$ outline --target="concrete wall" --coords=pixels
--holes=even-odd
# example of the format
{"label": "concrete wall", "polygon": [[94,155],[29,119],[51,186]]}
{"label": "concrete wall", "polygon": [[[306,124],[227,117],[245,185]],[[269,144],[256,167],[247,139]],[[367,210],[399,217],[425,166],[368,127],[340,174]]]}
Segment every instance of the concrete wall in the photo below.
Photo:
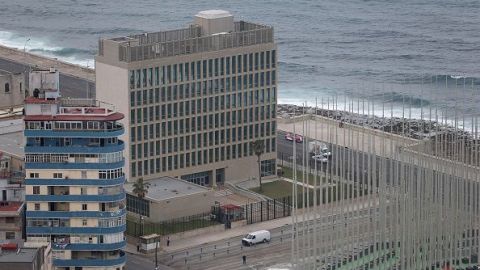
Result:
{"label": "concrete wall", "polygon": [[193,215],[198,214],[209,212],[214,204],[215,198],[213,190],[206,190],[206,191],[193,194],[160,201],[151,201],[150,208],[150,217],[146,219],[151,222],[159,222]]}
{"label": "concrete wall", "polygon": [[96,69],[96,78],[101,78],[96,80],[96,99],[107,103],[114,104],[117,111],[124,114],[125,118],[120,121],[125,126],[124,134],[119,138],[126,143],[125,144],[124,156],[126,160],[124,170],[127,177],[127,181],[129,181],[130,170],[129,159],[130,155],[129,138],[129,114],[130,116],[129,107],[129,93],[128,70],[96,61],[95,71]]}
{"label": "concrete wall", "polygon": [[[5,108],[17,106],[22,105],[25,97],[25,77],[23,73],[21,74],[10,74],[0,75],[0,108]],[[8,83],[8,91],[7,93],[5,87]]]}

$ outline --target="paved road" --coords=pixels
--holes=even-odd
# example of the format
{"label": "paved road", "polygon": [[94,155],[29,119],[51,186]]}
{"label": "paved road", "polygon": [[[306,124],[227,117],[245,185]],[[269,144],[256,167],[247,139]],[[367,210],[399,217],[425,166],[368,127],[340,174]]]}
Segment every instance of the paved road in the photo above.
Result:
{"label": "paved road", "polygon": [[[126,267],[127,270],[154,270],[155,268],[155,263],[154,259],[142,256],[131,254],[127,254],[127,258]],[[158,269],[159,270],[172,270],[173,268],[163,265],[159,264]]]}
{"label": "paved road", "polygon": [[[80,98],[95,98],[95,84],[84,79],[71,76],[60,73],[60,81],[61,93],[63,97]],[[10,60],[0,58],[0,69],[5,70],[11,72],[19,73],[24,72],[30,69],[31,67],[27,65],[20,63],[14,62]],[[27,81],[27,86],[28,84],[28,78]]]}
{"label": "paved road", "polygon": [[[271,241],[250,247],[243,247],[241,244],[241,237],[234,237],[211,243],[201,245],[184,250],[161,255],[159,260],[164,264],[176,269],[263,269],[266,267],[281,264],[288,265],[291,261],[292,233],[292,229],[291,225],[287,225],[271,230]],[[317,235],[317,241],[325,241],[325,236],[331,235],[334,230],[345,229],[346,224],[340,221],[344,220],[343,214],[329,214],[316,221],[317,225],[315,227],[319,233]],[[371,226],[371,216],[375,213],[364,208],[357,217],[348,219],[349,226],[361,224],[366,228]],[[312,241],[313,237],[313,221],[310,221],[308,227],[304,227],[300,223],[298,229],[298,237],[300,245],[303,245],[303,241]],[[247,264],[243,266],[242,261],[242,255],[247,255]],[[364,236],[365,242],[369,237],[368,230],[364,230],[367,232]],[[308,234],[302,228],[309,228]]]}

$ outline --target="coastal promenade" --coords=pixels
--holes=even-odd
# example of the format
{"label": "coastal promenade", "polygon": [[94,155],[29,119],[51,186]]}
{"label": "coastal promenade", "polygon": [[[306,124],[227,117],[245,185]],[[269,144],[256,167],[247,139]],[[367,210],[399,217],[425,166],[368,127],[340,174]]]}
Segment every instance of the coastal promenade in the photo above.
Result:
{"label": "coastal promenade", "polygon": [[34,54],[21,50],[0,45],[0,58],[8,60],[33,67],[46,68],[54,67],[61,71],[61,73],[65,74],[86,80],[90,82],[95,82],[95,70],[93,69],[65,62],[60,60]]}
{"label": "coastal promenade", "polygon": [[42,68],[56,67],[60,72],[60,84],[62,88],[62,96],[73,98],[95,98],[95,73],[94,69],[91,69],[50,58],[33,54],[16,49],[7,47],[0,45],[0,70],[3,70],[14,73],[20,73],[25,72],[36,66]]}
{"label": "coastal promenade", "polygon": [[330,118],[319,116],[312,116],[307,115],[288,119],[278,118],[278,129],[287,132],[294,132],[303,136],[315,139],[320,141],[337,145],[364,152],[375,152],[376,155],[386,157],[392,157],[398,147],[412,145],[418,143],[418,140],[378,130],[368,127],[364,127],[344,122],[342,127],[340,127],[340,122]]}

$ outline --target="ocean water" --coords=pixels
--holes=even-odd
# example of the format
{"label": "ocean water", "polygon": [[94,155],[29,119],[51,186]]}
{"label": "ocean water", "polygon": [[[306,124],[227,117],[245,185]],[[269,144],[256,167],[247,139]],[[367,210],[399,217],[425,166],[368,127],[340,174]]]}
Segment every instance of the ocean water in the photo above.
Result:
{"label": "ocean water", "polygon": [[[422,117],[434,107],[445,112],[449,118],[455,117],[457,110],[464,115],[480,114],[480,97],[477,93],[480,86],[480,1],[476,0],[341,0],[245,0],[241,1],[221,0],[135,0],[98,1],[94,0],[22,0],[8,1],[4,0],[0,6],[0,43],[6,45],[92,67],[98,39],[102,37],[111,37],[183,27],[192,22],[194,13],[207,9],[223,9],[231,11],[236,18],[273,25],[279,48],[279,103],[286,103],[314,105],[314,96],[322,106],[329,106],[334,99],[340,108],[352,108],[354,103],[360,104],[364,100],[379,104],[372,106],[368,105],[376,115],[383,113],[382,102],[397,115],[405,114],[405,109],[414,117]],[[356,111],[366,110],[357,106]]]}

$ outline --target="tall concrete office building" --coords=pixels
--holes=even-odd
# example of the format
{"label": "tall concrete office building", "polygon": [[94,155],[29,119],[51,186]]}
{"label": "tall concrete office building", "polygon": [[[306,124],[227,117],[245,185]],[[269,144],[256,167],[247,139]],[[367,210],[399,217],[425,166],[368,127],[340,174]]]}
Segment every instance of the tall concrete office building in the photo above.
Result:
{"label": "tall concrete office building", "polygon": [[89,99],[61,99],[58,90],[58,72],[46,73],[39,77],[39,85],[34,88],[33,96],[25,99],[25,163],[26,177],[25,181],[26,199],[26,226],[27,242],[30,246],[51,244],[54,269],[62,270],[73,269],[104,269],[121,270],[125,264],[127,258],[122,250],[126,245],[124,234],[126,222],[125,193],[123,189],[125,178],[123,171],[124,163],[123,155],[124,143],[117,138],[123,133],[123,126],[116,122],[125,117],[120,113],[116,112],[114,106]]}
{"label": "tall concrete office building", "polygon": [[253,152],[251,143],[257,140],[264,140],[265,147],[261,162],[262,174],[267,177],[275,174],[276,143],[277,53],[272,27],[243,21],[235,21],[230,12],[219,10],[207,10],[197,14],[192,25],[181,29],[99,40],[99,53],[96,57],[96,72],[97,98],[114,103],[119,110],[127,116],[124,120],[126,131],[124,135],[130,146],[126,150],[127,170],[132,181],[141,177],[147,180],[164,176],[178,177],[202,185],[214,185],[227,181],[232,182],[258,177],[257,158]]}

